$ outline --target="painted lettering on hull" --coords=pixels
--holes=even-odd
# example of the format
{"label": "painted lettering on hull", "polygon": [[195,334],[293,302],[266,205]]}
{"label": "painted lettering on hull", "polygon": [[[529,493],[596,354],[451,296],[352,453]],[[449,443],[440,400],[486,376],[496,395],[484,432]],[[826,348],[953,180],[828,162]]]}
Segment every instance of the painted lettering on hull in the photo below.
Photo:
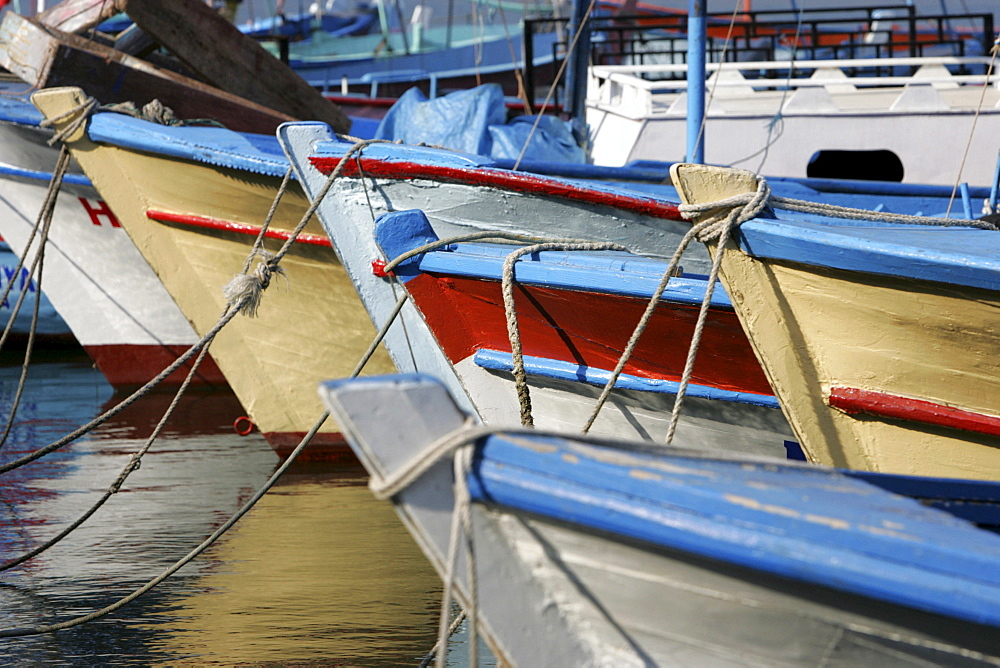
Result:
{"label": "painted lettering on hull", "polygon": [[90,218],[91,222],[97,226],[102,226],[102,218],[106,219],[107,224],[114,228],[120,228],[121,226],[119,222],[110,208],[103,200],[98,200],[93,204],[86,198],[82,197],[78,197],[78,199]]}

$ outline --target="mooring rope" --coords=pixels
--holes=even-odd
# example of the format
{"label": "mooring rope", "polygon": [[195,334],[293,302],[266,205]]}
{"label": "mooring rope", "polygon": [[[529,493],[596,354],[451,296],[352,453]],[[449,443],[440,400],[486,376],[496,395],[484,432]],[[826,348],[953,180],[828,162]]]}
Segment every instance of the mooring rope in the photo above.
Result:
{"label": "mooring rope", "polygon": [[[204,337],[181,356],[155,379],[102,416],[105,420],[141,396],[145,388],[156,383],[189,358],[195,350],[200,350],[199,356],[169,407],[146,444],[132,458],[101,500],[85,514],[50,541],[27,554],[0,566],[1,572],[35,556],[57,543],[86,520],[114,494],[118,491],[130,473],[139,467],[141,458],[153,443],[189,384],[215,335],[238,313],[247,313],[246,302],[256,299],[259,304],[259,295],[245,294],[240,298],[246,301],[228,302],[221,319]],[[204,551],[239,520],[270,488],[291,464],[324,424],[330,413],[325,412],[289,456],[255,495],[229,520],[198,546],[154,579],[115,603],[95,612],[61,623],[24,629],[0,630],[0,637],[18,637],[52,632],[80,625],[111,613],[137,598],[157,585]],[[281,272],[278,264],[287,252],[342,169],[343,161],[330,176],[299,224],[279,251],[267,259],[270,274]],[[398,301],[389,317],[357,364],[350,377],[355,377],[361,373],[395,320],[408,298],[406,294]],[[58,442],[0,468],[1,473],[34,460],[72,440],[65,437]],[[288,173],[273,203],[266,222],[269,223],[290,177]],[[245,272],[254,255],[260,251],[258,242],[262,240],[266,227],[263,228],[244,265]],[[259,278],[261,292],[268,286]],[[96,420],[90,423],[90,429],[100,423]],[[82,428],[73,433],[87,433]],[[360,150],[363,146],[356,145],[353,150]],[[373,142],[358,142],[365,145]]]}
{"label": "mooring rope", "polygon": [[[439,636],[435,644],[424,658],[418,665],[418,668],[425,668],[430,665],[431,661],[434,661],[437,654],[444,646]],[[449,637],[454,634],[461,624],[467,617],[465,610],[460,608],[458,613],[448,628],[447,635]]]}
{"label": "mooring rope", "polygon": [[0,630],[0,638],[20,637],[54,632],[81,625],[107,615],[121,608],[149,591],[203,552],[224,534],[256,504],[290,466],[323,425],[329,414],[325,412],[303,438],[289,456],[255,494],[231,517],[199,545],[147,583],[109,606],[80,617],[50,625]]}
{"label": "mooring rope", "polygon": [[[0,351],[12,330],[25,298],[30,290],[31,282],[35,280],[36,292],[29,333],[17,389],[0,442],[0,449],[4,446],[9,438],[25,387],[36,335],[38,319],[42,295],[42,276],[44,260],[55,204],[70,158],[68,151],[64,146],[58,157],[39,215],[20,256],[13,275],[7,285],[0,302],[5,303],[16,280],[21,282],[21,291],[3,332],[0,336]],[[24,278],[20,276],[25,260],[37,235],[39,239],[39,245],[30,268]]]}
{"label": "mooring rope", "polygon": [[89,422],[50,444],[10,462],[0,465],[0,475],[30,463],[68,444],[102,424],[150,392],[164,379],[175,372],[204,347],[239,311],[236,306],[226,309],[225,313],[210,331],[156,376],[112,408]]}
{"label": "mooring rope", "polygon": [[[277,264],[289,251],[335,182],[339,178],[351,156],[360,151],[367,146],[378,143],[394,143],[389,140],[371,139],[357,141],[344,154],[336,167],[330,174],[298,223],[280,249],[272,255],[264,254],[263,259],[252,274],[241,273],[234,277],[224,289],[228,301],[236,297],[242,305],[240,311],[253,317],[260,302],[261,292],[269,286],[271,277],[275,274],[283,275],[285,271]],[[265,231],[262,225],[261,236]],[[272,208],[276,208],[277,204],[273,203]],[[277,199],[283,191],[279,191]],[[252,261],[253,253],[248,261]]]}
{"label": "mooring rope", "polygon": [[[554,95],[570,58],[566,57],[562,60],[551,85],[548,90],[541,106],[537,112],[535,119],[516,160],[511,170],[517,172],[526,153],[531,140],[536,132],[544,112]],[[582,28],[591,17],[598,0],[591,0],[580,24]],[[567,50],[567,54],[571,53],[576,49],[578,40],[582,30],[578,30],[574,35]],[[528,93],[533,95],[533,91]]]}
{"label": "mooring rope", "polygon": [[667,268],[649,300],[645,309],[602,390],[589,417],[580,432],[587,434],[593,425],[611,393],[626,365],[633,353],[641,336],[644,332],[668,284],[669,280],[677,274],[681,258],[687,248],[694,239],[685,234],[668,264]]}
{"label": "mooring rope", "polygon": [[[684,399],[692,376],[694,363],[699,347],[714,290],[718,280],[723,254],[722,250],[728,240],[732,229],[755,217],[766,207],[770,193],[770,188],[764,179],[759,179],[756,193],[747,193],[742,196],[743,206],[731,208],[724,217],[710,219],[694,225],[683,239],[695,238],[704,243],[715,242],[717,246],[703,300],[701,305],[689,348],[683,372],[675,398],[665,442],[670,445],[675,434]],[[682,215],[688,216],[697,207],[685,208],[681,205]]]}
{"label": "mooring rope", "polygon": [[[384,477],[373,471],[369,480],[369,488],[378,499],[387,500],[402,493],[435,465],[451,454],[456,460],[462,452],[464,462],[453,462],[455,493],[455,503],[453,507],[445,584],[455,586],[453,548],[458,542],[458,533],[468,527],[466,546],[473,538],[471,516],[471,501],[468,497],[467,482],[475,452],[489,436],[496,435],[514,437],[567,439],[565,432],[498,427],[476,426],[469,417],[461,426],[437,439],[394,470],[391,475]],[[650,450],[630,441],[616,441],[584,435],[573,437],[574,441],[584,445],[608,448],[627,453],[634,452],[648,455]],[[453,622],[439,624],[439,638],[432,652],[442,667],[447,648],[446,640],[461,621],[460,617]],[[673,447],[678,457],[735,462],[731,455]],[[921,646],[965,657],[981,660],[987,656],[976,651],[950,647],[940,643],[921,641]],[[733,221],[754,216],[751,208],[759,203],[756,193],[747,195],[745,213],[734,216]],[[475,569],[470,566],[470,590],[468,607],[478,609],[478,600],[473,598],[472,588],[476,586],[474,579]],[[470,642],[475,640],[472,611],[469,611],[470,627]],[[719,221],[714,220],[701,224],[701,229],[709,229]],[[420,665],[425,667],[433,657],[430,653]],[[459,508],[460,503],[468,503],[468,508]],[[732,226],[719,226],[719,232]],[[463,484],[465,493],[457,488]],[[556,563],[557,567],[565,569],[563,565]],[[447,629],[444,634],[440,633],[441,628]]]}
{"label": "mooring rope", "polygon": [[606,250],[629,251],[624,246],[610,242],[590,242],[585,240],[549,238],[510,232],[485,230],[450,237],[427,243],[403,253],[390,261],[384,266],[383,271],[388,274],[406,260],[456,243],[475,241],[513,241],[532,244],[515,250],[507,256],[502,268],[502,290],[509,341],[512,349],[513,371],[520,412],[522,426],[533,426],[530,395],[524,364],[516,307],[514,299],[514,265],[524,255],[542,251],[561,250],[588,250],[593,251]]}
{"label": "mooring rope", "polygon": [[502,268],[502,291],[508,337],[512,350],[513,372],[519,405],[521,424],[527,427],[534,425],[531,409],[531,402],[524,362],[516,308],[514,300],[514,267],[518,260],[525,255],[543,251],[561,250],[566,251],[604,251],[608,250],[629,251],[624,246],[610,242],[549,242],[536,244],[518,249],[507,255]]}
{"label": "mooring rope", "polygon": [[389,274],[402,263],[416,256],[455,244],[464,242],[498,240],[496,241],[512,241],[536,244],[546,242],[577,243],[586,243],[578,240],[566,239],[559,239],[509,232],[484,230],[482,231],[456,235],[425,244],[405,252],[388,262],[382,270]]}
{"label": "mooring rope", "polygon": [[[253,281],[248,285],[244,284],[237,302],[228,301],[220,320],[203,337],[159,374],[121,402],[93,420],[47,446],[0,466],[0,475],[32,462],[66,445],[99,426],[146,394],[183,365],[213,338],[237,314],[255,310],[254,304],[259,305],[261,292],[268,286],[271,274],[284,272],[278,264],[291,247],[336,179],[341,173],[348,157],[368,145],[375,143],[385,143],[385,140],[364,140],[358,142],[347,151],[344,158],[332,172],[321,190],[279,251],[267,258],[253,275]],[[49,120],[51,124],[71,117],[73,113],[92,113],[94,106],[85,102],[71,111]],[[81,128],[83,124],[75,119],[72,123]],[[60,136],[66,137],[73,133],[60,132]],[[239,282],[240,276],[233,279]]]}
{"label": "mooring rope", "polygon": [[293,173],[293,168],[290,164],[283,177],[282,181],[274,198],[267,214],[250,252],[245,260],[241,273],[246,274],[249,270],[253,259],[263,248],[263,242],[281,200],[286,192]]}
{"label": "mooring rope", "polygon": [[179,119],[171,109],[155,99],[145,105],[140,111],[132,101],[101,106],[96,98],[88,97],[82,102],[64,113],[40,121],[40,127],[52,127],[69,118],[73,119],[47,141],[50,146],[63,141],[86,124],[92,114],[98,111],[117,113],[167,126],[210,125],[225,127],[220,123],[212,119]]}
{"label": "mooring rope", "polygon": [[99,500],[77,519],[52,538],[34,549],[16,558],[0,564],[0,572],[3,572],[35,557],[58,543],[86,521],[114,495],[118,492],[130,474],[140,467],[142,457],[150,448],[163,429],[195,375],[199,366],[208,352],[208,343],[201,350],[185,379],[158,423],[142,447],[130,457],[129,461]]}
{"label": "mooring rope", "polygon": [[[14,276],[19,277],[34,241],[42,227],[47,230],[51,222],[57,197],[70,161],[70,152],[64,145],[61,150],[56,162],[46,195],[36,221],[20,255],[14,271]],[[12,328],[14,318],[19,310],[23,299],[23,294],[16,305],[0,339],[1,350]],[[0,303],[6,303],[14,284],[13,280],[8,283],[0,299]],[[37,255],[28,273],[27,280],[31,280],[35,273],[38,259]],[[46,231],[46,237],[39,244],[40,248],[44,245],[47,235]]]}
{"label": "mooring rope", "polygon": [[[32,311],[32,316],[19,379],[14,398],[10,408],[8,418],[3,433],[0,437],[0,449],[5,445],[12,429],[17,412],[19,408],[25,387],[30,366],[37,330],[38,319],[42,297],[42,279],[44,268],[45,236],[49,230],[47,225],[43,235],[43,241],[38,253],[38,275],[36,283],[36,293]],[[22,285],[22,296],[28,292],[27,286]]]}
{"label": "mooring rope", "polygon": [[[0,637],[18,637],[48,633],[80,625],[111,613],[146,593],[200,554],[217,540],[242,518],[277,481],[293,463],[323,425],[330,413],[325,411],[288,457],[261,488],[228,520],[198,546],[160,574],[135,591],[111,605],[89,614],[57,624],[20,629],[0,630]],[[351,379],[359,375],[385,336],[406,300],[405,296],[399,300],[390,316],[380,329],[352,372]],[[123,483],[126,476],[131,472],[133,464],[137,467],[139,462],[133,457],[120,479]],[[239,310],[238,305],[229,309],[227,323]],[[77,522],[76,526],[85,521],[85,517]],[[193,378],[193,368],[187,380]],[[173,402],[168,410],[172,410],[174,406]],[[31,557],[27,555],[21,562]],[[180,391],[174,401],[179,399]]]}
{"label": "mooring rope", "polygon": [[453,454],[454,482],[454,503],[449,534],[448,552],[445,560],[444,589],[439,620],[439,634],[436,646],[436,667],[443,668],[447,653],[447,642],[451,627],[449,623],[451,603],[454,595],[455,576],[460,541],[465,544],[468,587],[467,611],[469,619],[470,635],[469,648],[471,665],[479,665],[476,660],[478,649],[478,593],[476,585],[473,530],[471,518],[471,498],[468,491],[467,476],[471,468],[473,445],[480,437],[497,432],[497,428],[478,426],[470,416],[462,428],[448,433],[390,475],[384,477],[375,471],[370,471],[369,488],[377,499],[386,500],[404,490],[444,457]]}

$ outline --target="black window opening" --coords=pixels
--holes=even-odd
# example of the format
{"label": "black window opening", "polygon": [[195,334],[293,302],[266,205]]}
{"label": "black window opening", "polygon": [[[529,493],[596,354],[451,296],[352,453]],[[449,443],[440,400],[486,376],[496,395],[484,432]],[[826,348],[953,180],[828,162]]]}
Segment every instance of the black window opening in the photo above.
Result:
{"label": "black window opening", "polygon": [[807,176],[811,178],[824,178],[892,182],[902,182],[904,175],[903,163],[893,151],[884,150],[820,150],[811,157],[807,167]]}

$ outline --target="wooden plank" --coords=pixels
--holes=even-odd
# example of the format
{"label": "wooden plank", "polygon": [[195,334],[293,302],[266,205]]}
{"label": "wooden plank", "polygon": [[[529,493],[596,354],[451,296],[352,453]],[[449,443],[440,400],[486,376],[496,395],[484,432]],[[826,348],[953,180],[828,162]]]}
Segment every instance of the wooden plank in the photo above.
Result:
{"label": "wooden plank", "polygon": [[70,33],[79,33],[94,27],[121,11],[113,0],[64,0],[64,1],[36,15],[35,19],[44,25]]}
{"label": "wooden plank", "polygon": [[105,104],[129,101],[141,106],[156,98],[183,119],[211,118],[234,130],[272,135],[278,125],[294,118],[180,75],[157,68],[143,61],[77,36],[44,26],[36,21],[8,12],[0,25],[0,64],[22,79],[40,88],[63,86],[79,86],[89,95]]}
{"label": "wooden plank", "polygon": [[342,111],[308,84],[289,67],[275,58],[258,43],[245,35],[200,0],[116,0],[137,25],[155,41],[172,53],[196,76],[217,87],[299,119],[318,120],[328,123],[336,132],[345,133],[350,130],[350,121]]}

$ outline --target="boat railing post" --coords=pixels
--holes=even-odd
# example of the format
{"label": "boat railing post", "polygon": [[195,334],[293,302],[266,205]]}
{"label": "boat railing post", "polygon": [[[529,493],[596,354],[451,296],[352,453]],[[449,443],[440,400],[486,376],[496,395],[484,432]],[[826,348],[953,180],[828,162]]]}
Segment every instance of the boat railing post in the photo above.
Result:
{"label": "boat railing post", "polygon": [[585,116],[585,104],[587,88],[587,72],[590,53],[590,30],[587,20],[588,16],[586,12],[588,5],[584,0],[575,0],[570,20],[569,35],[570,39],[569,44],[573,47],[567,55],[569,62],[566,71],[566,83],[567,99],[574,137],[581,146],[586,146],[587,134]]}
{"label": "boat railing post", "polygon": [[526,96],[533,111],[535,94],[534,89],[534,48],[535,20],[526,18],[523,22],[522,54],[523,70],[523,78]]}
{"label": "boat railing post", "polygon": [[959,189],[963,204],[966,220],[971,220],[975,218],[972,209],[971,197],[968,182],[964,182],[960,184]]}
{"label": "boat railing post", "polygon": [[1000,194],[1000,151],[998,151],[997,161],[988,204],[989,209],[988,213],[994,214],[997,213],[998,199],[998,194]]}

